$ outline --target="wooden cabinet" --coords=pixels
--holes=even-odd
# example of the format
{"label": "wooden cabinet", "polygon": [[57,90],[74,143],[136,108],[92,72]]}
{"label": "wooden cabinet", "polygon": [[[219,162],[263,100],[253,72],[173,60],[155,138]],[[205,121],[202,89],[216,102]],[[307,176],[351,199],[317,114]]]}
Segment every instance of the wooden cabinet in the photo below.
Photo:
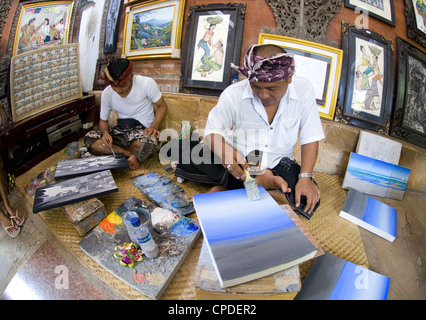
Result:
{"label": "wooden cabinet", "polygon": [[69,143],[79,139],[92,129],[94,125],[98,123],[99,119],[99,113],[95,105],[95,99],[93,95],[90,95],[65,103],[45,112],[16,123],[6,130],[0,133],[0,155],[2,159],[5,170],[9,173],[18,176],[27,171],[35,165],[63,148]]}

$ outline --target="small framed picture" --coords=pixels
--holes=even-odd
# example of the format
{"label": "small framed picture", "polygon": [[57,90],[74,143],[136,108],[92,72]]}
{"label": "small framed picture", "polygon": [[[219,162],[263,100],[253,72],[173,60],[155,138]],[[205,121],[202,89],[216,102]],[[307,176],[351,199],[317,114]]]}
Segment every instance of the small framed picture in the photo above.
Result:
{"label": "small framed picture", "polygon": [[14,40],[13,51],[12,56],[47,46],[67,44],[68,42],[70,24],[74,1],[48,1],[23,5],[21,10]]}
{"label": "small framed picture", "polygon": [[185,0],[158,0],[156,1],[147,1],[126,7],[126,12],[123,45],[123,54],[129,59],[156,58],[173,58],[176,50],[180,49],[181,38],[182,34],[182,25]]}
{"label": "small framed picture", "polygon": [[339,100],[344,101],[343,107],[339,107],[336,113],[336,120],[342,122],[384,134],[388,134],[390,126],[390,117],[392,108],[394,81],[394,65],[393,61],[394,51],[393,41],[367,29],[358,29],[353,25],[342,21],[342,48],[346,52],[343,63],[344,73],[340,86],[340,95]]}
{"label": "small framed picture", "polygon": [[392,26],[395,26],[395,22],[394,1],[392,0],[379,0],[381,1],[373,0],[345,0],[345,6],[352,9],[357,10],[357,12],[363,13],[369,16],[373,17],[386,23]]}
{"label": "small framed picture", "polygon": [[238,73],[229,67],[231,62],[238,65],[241,51],[241,42],[243,30],[243,21],[245,14],[245,4],[235,3],[230,4],[215,4],[194,6],[190,6],[182,55],[182,63],[181,72],[183,77],[182,82],[183,91],[190,93],[217,95],[231,83],[232,77]]}
{"label": "small framed picture", "polygon": [[289,53],[293,53],[295,61],[295,76],[304,77],[310,81],[315,91],[317,104],[319,113],[322,118],[333,120],[335,112],[341,73],[343,55],[343,51],[339,49],[321,44],[298,39],[281,36],[266,34],[259,34],[259,44],[274,44],[284,48]]}
{"label": "small framed picture", "polygon": [[420,44],[424,47],[426,47],[426,10],[424,1],[412,0],[404,0],[405,6],[405,11],[407,26],[407,36]]}
{"label": "small framed picture", "polygon": [[395,108],[392,121],[391,136],[397,137],[420,146],[426,149],[426,103],[426,95],[425,91],[426,83],[426,55],[424,51],[397,37],[398,67],[397,87],[395,104]]}

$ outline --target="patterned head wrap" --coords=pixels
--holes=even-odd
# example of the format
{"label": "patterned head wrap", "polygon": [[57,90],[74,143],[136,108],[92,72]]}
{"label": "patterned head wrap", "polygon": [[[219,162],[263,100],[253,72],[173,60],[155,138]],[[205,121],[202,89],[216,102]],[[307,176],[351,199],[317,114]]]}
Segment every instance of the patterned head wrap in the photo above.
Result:
{"label": "patterned head wrap", "polygon": [[110,74],[108,69],[109,65],[108,63],[107,67],[106,67],[103,72],[105,76],[103,79],[104,80],[108,82],[108,84],[112,84],[116,86],[121,86],[125,84],[130,81],[133,77],[133,65],[131,61],[129,59],[129,64],[126,70],[116,79],[113,78]]}
{"label": "patterned head wrap", "polygon": [[233,68],[245,76],[251,81],[260,82],[276,82],[281,81],[290,77],[294,74],[295,66],[293,55],[294,54],[282,52],[268,57],[261,57],[254,54],[254,49],[261,45],[252,45],[247,51],[244,58],[243,67],[237,66],[231,63],[231,67]]}

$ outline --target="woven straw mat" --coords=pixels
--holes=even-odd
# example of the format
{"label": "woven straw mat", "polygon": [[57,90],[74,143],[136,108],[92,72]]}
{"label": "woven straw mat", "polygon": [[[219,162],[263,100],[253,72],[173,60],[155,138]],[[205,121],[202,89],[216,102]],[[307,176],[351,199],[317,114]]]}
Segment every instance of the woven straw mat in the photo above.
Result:
{"label": "woven straw mat", "polygon": [[[324,250],[357,264],[369,267],[362,240],[357,226],[338,216],[346,198],[346,191],[341,188],[339,176],[316,173],[316,179],[321,191],[321,205],[310,220],[300,217],[311,233],[318,241]],[[127,299],[149,299],[120,280],[90,259],[80,248],[78,244],[83,237],[79,236],[75,228],[67,218],[61,207],[37,213],[39,217],[45,222],[54,235],[76,258],[82,264],[112,288]],[[154,156],[137,170],[115,171],[113,175],[119,191],[98,198],[104,203],[107,215],[122,204],[128,197],[133,196],[149,202],[141,192],[132,183],[134,177],[155,171],[161,174],[169,175],[162,168],[158,161],[158,156]],[[169,285],[161,299],[168,299],[179,300],[196,298],[194,283],[196,268],[203,238],[202,235],[196,242],[193,248]],[[33,196],[29,196],[24,189],[23,185],[51,166],[68,157],[62,149],[16,179],[16,185],[33,207]],[[192,197],[193,194],[206,192],[209,187],[201,184],[185,181],[181,185],[187,195]],[[313,261],[308,261],[300,266],[302,280],[312,265]],[[196,213],[189,214],[189,218],[196,219]],[[171,178],[176,182],[176,178],[172,173]]]}

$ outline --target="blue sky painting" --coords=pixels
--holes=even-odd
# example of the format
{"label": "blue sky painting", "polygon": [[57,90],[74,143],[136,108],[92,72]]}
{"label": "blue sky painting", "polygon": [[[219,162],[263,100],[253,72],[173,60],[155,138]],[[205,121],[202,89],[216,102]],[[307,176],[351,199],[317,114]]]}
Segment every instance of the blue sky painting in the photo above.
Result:
{"label": "blue sky painting", "polygon": [[299,259],[306,261],[315,255],[316,249],[296,226],[284,211],[273,199],[264,188],[260,187],[260,199],[256,201],[249,201],[245,189],[241,189],[194,195],[194,204],[200,224],[222,286],[228,286],[238,284],[274,273],[299,263]]}
{"label": "blue sky painting", "polygon": [[294,299],[297,300],[387,300],[390,283],[390,278],[381,274],[377,273],[327,252],[319,257],[318,257],[302,284],[302,288]]}

